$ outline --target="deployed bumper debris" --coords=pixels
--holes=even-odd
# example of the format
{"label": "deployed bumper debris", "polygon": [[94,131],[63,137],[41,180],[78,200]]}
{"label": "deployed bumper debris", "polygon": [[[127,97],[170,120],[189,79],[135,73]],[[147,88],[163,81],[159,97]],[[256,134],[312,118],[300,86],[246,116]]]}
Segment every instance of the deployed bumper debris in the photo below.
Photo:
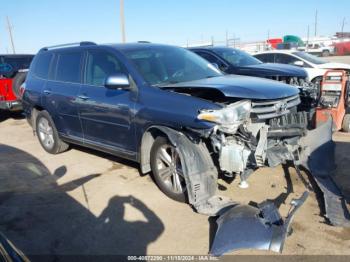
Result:
{"label": "deployed bumper debris", "polygon": [[220,256],[225,253],[242,249],[249,249],[268,250],[276,252],[282,252],[283,246],[286,238],[290,231],[290,226],[297,210],[301,207],[308,197],[309,193],[305,191],[301,198],[293,200],[291,203],[291,210],[285,220],[283,220],[273,202],[269,201],[264,202],[255,207],[248,205],[236,205],[230,209],[217,219],[218,228],[210,253],[215,256]]}
{"label": "deployed bumper debris", "polygon": [[307,168],[322,192],[324,197],[326,216],[331,224],[335,226],[350,227],[350,216],[349,211],[347,208],[345,200],[340,190],[336,184],[333,178],[335,174],[335,144],[332,140],[332,119],[330,118],[327,123],[314,130],[308,132],[307,136],[302,138],[301,143],[308,150],[304,150],[305,154],[300,164]]}

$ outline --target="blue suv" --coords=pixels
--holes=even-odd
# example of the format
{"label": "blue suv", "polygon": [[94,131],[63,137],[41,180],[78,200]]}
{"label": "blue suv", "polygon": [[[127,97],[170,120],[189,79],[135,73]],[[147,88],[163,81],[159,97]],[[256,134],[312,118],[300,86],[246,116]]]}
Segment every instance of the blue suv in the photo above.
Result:
{"label": "blue suv", "polygon": [[50,47],[41,49],[34,59],[27,77],[23,99],[24,111],[43,148],[51,154],[58,154],[68,149],[70,144],[76,144],[110,153],[140,163],[142,173],[152,172],[156,183],[163,192],[172,199],[192,204],[200,214],[216,215],[233,202],[217,195],[217,181],[219,176],[233,177],[237,174],[241,179],[241,186],[246,187],[248,176],[260,167],[277,165],[291,161],[297,165],[302,165],[312,170],[316,160],[318,168],[329,161],[332,150],[317,155],[319,146],[331,144],[331,122],[314,130],[307,130],[307,113],[296,111],[300,101],[298,88],[277,81],[238,75],[224,75],[214,66],[193,52],[178,47],[146,43],[110,45],[98,45],[87,41],[77,44]]}

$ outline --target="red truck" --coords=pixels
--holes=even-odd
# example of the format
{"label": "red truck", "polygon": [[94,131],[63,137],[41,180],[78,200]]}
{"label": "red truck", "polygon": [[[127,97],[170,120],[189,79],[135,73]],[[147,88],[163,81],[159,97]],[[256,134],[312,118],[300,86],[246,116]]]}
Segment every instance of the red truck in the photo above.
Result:
{"label": "red truck", "polygon": [[0,55],[0,109],[5,110],[9,110],[14,111],[21,110],[22,106],[21,107],[20,96],[21,98],[20,89],[21,86],[24,82],[26,77],[27,71],[34,56],[34,55]]}

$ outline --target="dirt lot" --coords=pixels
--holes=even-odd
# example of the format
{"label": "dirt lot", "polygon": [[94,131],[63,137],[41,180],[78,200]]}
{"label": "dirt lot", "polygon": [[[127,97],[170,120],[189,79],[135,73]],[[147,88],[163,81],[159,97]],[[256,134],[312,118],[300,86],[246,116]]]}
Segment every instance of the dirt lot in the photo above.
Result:
{"label": "dirt lot", "polygon": [[[7,115],[1,112],[0,121],[0,230],[27,254],[118,254],[179,255],[192,254],[203,255],[207,254],[213,233],[213,223],[205,216],[197,214],[187,205],[174,202],[163,195],[155,185],[150,177],[140,175],[137,165],[105,154],[77,147],[63,154],[56,156],[49,155],[41,148],[26,121],[18,115]],[[294,232],[286,241],[283,254],[313,255],[318,254],[350,254],[350,229],[338,228],[328,225],[320,214],[320,207],[314,193],[296,215],[293,228]],[[251,176],[249,189],[238,189],[238,181],[234,181],[230,184],[220,180],[220,193],[231,198],[244,203],[251,201],[259,203],[266,199],[272,199],[280,208],[282,215],[287,215],[291,199],[299,197],[305,189],[292,168],[284,171],[281,167],[273,169],[262,169]],[[338,132],[334,137],[337,142],[337,179],[347,197],[349,204],[350,200],[350,135]],[[251,251],[241,251],[237,254],[274,254],[269,252]]]}

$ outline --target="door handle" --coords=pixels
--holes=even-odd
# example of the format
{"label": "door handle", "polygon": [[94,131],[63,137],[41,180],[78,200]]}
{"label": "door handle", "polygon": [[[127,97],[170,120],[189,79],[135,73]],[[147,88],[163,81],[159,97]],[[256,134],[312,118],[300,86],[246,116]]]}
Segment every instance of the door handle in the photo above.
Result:
{"label": "door handle", "polygon": [[45,90],[42,92],[46,95],[50,95],[52,92],[49,90]]}
{"label": "door handle", "polygon": [[85,101],[89,99],[89,97],[84,95],[79,95],[78,98]]}

